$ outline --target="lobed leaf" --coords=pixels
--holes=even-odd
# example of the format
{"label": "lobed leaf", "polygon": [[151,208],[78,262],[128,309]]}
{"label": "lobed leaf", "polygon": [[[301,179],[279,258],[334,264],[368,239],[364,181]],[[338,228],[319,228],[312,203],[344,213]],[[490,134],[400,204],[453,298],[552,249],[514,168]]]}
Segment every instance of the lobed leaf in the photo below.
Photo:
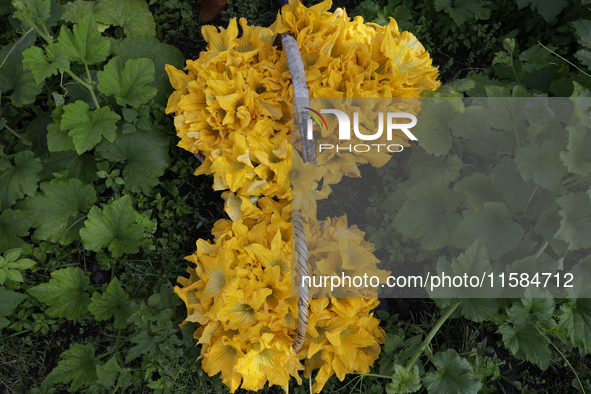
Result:
{"label": "lobed leaf", "polygon": [[508,324],[501,326],[498,331],[502,335],[503,342],[506,346],[516,358],[521,359],[525,358],[539,367],[543,370],[547,369],[551,360],[551,353],[548,345],[548,341],[538,330],[532,323],[528,324],[520,328],[512,326]]}
{"label": "lobed leaf", "polygon": [[110,142],[104,141],[97,146],[97,153],[104,158],[113,162],[127,162],[122,175],[127,189],[134,192],[143,192],[148,195],[152,188],[159,183],[159,177],[163,175],[169,164],[168,149],[168,140],[158,132],[154,131],[149,131],[145,132],[138,132],[131,134],[119,134],[114,142]]}
{"label": "lobed leaf", "polygon": [[506,205],[498,202],[486,202],[479,211],[467,210],[463,212],[463,219],[459,224],[452,237],[452,244],[457,247],[466,249],[474,243],[477,239],[482,239],[490,257],[495,258],[516,247],[519,243],[525,234],[523,228],[517,223],[507,218],[508,212]]}
{"label": "lobed leaf", "polygon": [[71,31],[63,24],[61,28],[58,43],[70,60],[85,64],[91,64],[103,62],[109,55],[110,44],[107,40],[103,40],[99,31],[93,14],[89,14],[73,27],[73,31]]}
{"label": "lobed leaf", "polygon": [[39,159],[35,158],[33,152],[29,151],[22,151],[17,154],[15,158],[15,165],[8,168],[0,173],[0,202],[2,207],[8,208],[14,204],[17,200],[22,198],[26,195],[32,196],[37,189],[39,178],[38,174],[41,170],[42,166]]}
{"label": "lobed leaf", "polygon": [[122,118],[107,107],[104,107],[91,111],[86,103],[79,100],[72,104],[69,104],[64,107],[64,113],[62,117],[60,126],[61,130],[70,130],[69,134],[72,138],[77,152],[79,155],[95,147],[96,144],[100,142],[103,136],[112,142],[115,138],[117,129],[116,123]]}
{"label": "lobed leaf", "polygon": [[98,89],[104,94],[108,96],[115,96],[118,104],[122,106],[128,105],[133,107],[137,107],[148,102],[152,98],[157,94],[156,89],[145,85],[154,81],[154,65],[151,59],[144,58],[138,59],[131,59],[126,62],[124,67],[120,57],[115,57],[105,66],[103,71],[98,71]]}
{"label": "lobed leaf", "polygon": [[131,198],[127,195],[115,201],[108,205],[102,210],[96,206],[92,207],[84,224],[84,228],[80,229],[80,235],[84,244],[85,248],[97,252],[107,247],[114,257],[119,257],[126,253],[137,253],[143,236],[144,228],[141,224],[136,224],[135,222],[138,215],[131,205]]}
{"label": "lobed leaf", "polygon": [[429,393],[446,394],[475,394],[482,388],[482,384],[479,378],[475,375],[472,367],[466,359],[458,355],[455,350],[449,349],[442,352],[438,352],[433,358],[433,363],[437,370],[433,372],[426,373],[423,382]]}
{"label": "lobed leaf", "polygon": [[41,284],[27,290],[31,295],[50,306],[45,312],[52,317],[61,317],[73,320],[83,315],[88,312],[87,306],[90,302],[90,298],[87,292],[90,285],[89,277],[78,267],[69,267],[67,268],[58,270],[51,273],[52,279],[47,283]]}
{"label": "lobed leaf", "polygon": [[97,361],[95,357],[95,350],[92,344],[76,344],[71,345],[69,349],[63,352],[60,356],[61,360],[44,381],[48,383],[71,383],[70,391],[74,392],[86,385],[93,384],[97,379]]}
{"label": "lobed leaf", "polygon": [[124,2],[117,0],[100,0],[94,11],[96,20],[104,24],[113,25],[122,27],[126,36],[129,37],[155,36],[155,23],[152,15],[145,0],[127,0]]}
{"label": "lobed leaf", "polygon": [[36,83],[35,78],[30,70],[23,70],[23,52],[34,44],[36,37],[34,31],[29,31],[12,44],[3,47],[0,51],[0,91],[5,92],[13,91],[10,96],[12,104],[18,107],[33,103],[39,93],[40,94],[43,86]]}
{"label": "lobed leaf", "polygon": [[88,306],[89,311],[94,315],[96,320],[99,321],[106,320],[114,316],[115,316],[115,327],[120,328],[125,328],[127,325],[127,318],[130,311],[128,302],[129,296],[122,288],[117,278],[114,278],[109,284],[106,291],[101,296],[97,291],[93,294],[91,302]]}
{"label": "lobed leaf", "polygon": [[83,224],[84,211],[89,210],[96,201],[96,193],[92,185],[85,185],[78,179],[71,179],[67,181],[61,181],[55,180],[50,183],[41,183],[41,191],[34,196],[26,198],[19,207],[26,212],[31,212],[34,216],[33,227],[37,227],[34,235],[43,240],[60,243],[66,245],[79,238],[79,231]]}
{"label": "lobed leaf", "polygon": [[462,202],[458,195],[446,186],[438,183],[424,183],[410,187],[406,194],[408,198],[394,219],[394,227],[403,234],[420,241],[422,246],[428,250],[434,250],[442,248],[448,245],[451,239],[451,235],[462,218],[456,211]]}

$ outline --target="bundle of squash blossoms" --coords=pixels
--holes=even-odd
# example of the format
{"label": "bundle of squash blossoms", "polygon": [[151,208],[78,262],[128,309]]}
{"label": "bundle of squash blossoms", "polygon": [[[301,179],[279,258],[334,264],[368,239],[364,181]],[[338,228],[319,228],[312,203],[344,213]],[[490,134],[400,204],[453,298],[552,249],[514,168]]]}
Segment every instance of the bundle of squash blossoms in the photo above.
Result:
{"label": "bundle of squash blossoms", "polygon": [[[382,277],[386,274],[377,268],[372,246],[355,226],[348,226],[346,217],[316,221],[316,201],[330,195],[330,186],[345,176],[359,176],[358,164],[384,165],[390,156],[385,153],[376,156],[354,155],[347,152],[318,154],[318,166],[303,162],[292,143],[291,107],[293,89],[285,53],[274,44],[279,34],[288,32],[297,39],[304,65],[311,97],[418,97],[423,90],[436,90],[439,86],[436,68],[432,67],[429,55],[412,34],[399,31],[393,18],[386,27],[364,23],[360,16],[352,20],[342,10],[330,14],[331,0],[307,8],[294,0],[284,7],[271,28],[249,26],[244,18],[240,20],[241,36],[234,18],[226,29],[204,26],[202,32],[208,46],[197,60],[187,60],[184,71],[165,66],[175,91],[169,98],[166,113],[173,113],[180,147],[206,157],[194,174],[214,174],[214,190],[224,190],[225,208],[230,220],[220,219],[212,229],[213,241],[197,240],[197,252],[185,258],[192,263],[188,277],[180,276],[175,291],[188,307],[186,322],[197,323],[195,337],[201,345],[202,367],[210,376],[221,372],[222,381],[234,392],[238,387],[259,391],[265,384],[287,386],[291,375],[301,384],[300,370],[307,378],[317,369],[313,391],[318,394],[333,373],[341,380],[350,372],[367,373],[378,356],[385,335],[371,311],[379,304],[377,298],[315,298],[310,301],[307,334],[302,349],[296,354],[292,347],[296,336],[298,312],[297,298],[291,298],[292,264],[297,258],[292,251],[291,210],[299,210],[303,213],[311,274],[326,275],[328,270],[352,267],[353,258],[364,259],[364,272]],[[397,142],[408,147],[405,134],[399,134]],[[317,143],[330,141],[331,136],[323,135]]]}

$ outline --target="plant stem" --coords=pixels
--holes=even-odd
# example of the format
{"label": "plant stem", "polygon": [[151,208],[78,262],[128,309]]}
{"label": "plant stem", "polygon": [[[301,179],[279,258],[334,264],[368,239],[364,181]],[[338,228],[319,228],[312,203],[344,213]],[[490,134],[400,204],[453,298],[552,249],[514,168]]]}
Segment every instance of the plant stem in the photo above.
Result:
{"label": "plant stem", "polygon": [[16,137],[24,142],[26,142],[26,139],[19,134],[14,130],[7,125],[4,125],[4,129],[5,128],[12,134]]}
{"label": "plant stem", "polygon": [[449,307],[436,323],[423,341],[419,347],[415,352],[405,367],[407,371],[410,371],[413,366],[418,359],[427,348],[431,341],[442,326],[445,322],[452,314],[459,305],[459,300]]}
{"label": "plant stem", "polygon": [[91,86],[90,90],[89,90],[93,100],[97,110],[98,109],[100,108],[98,101],[95,94],[94,93],[94,89],[92,86],[92,78],[87,64],[85,62],[84,65],[87,73],[89,86]]}
{"label": "plant stem", "polygon": [[89,84],[77,76],[69,70],[65,70],[59,69],[64,72],[65,72],[77,82],[87,89],[89,92],[97,109],[101,108],[100,107],[98,103],[97,99],[94,93],[94,88]]}

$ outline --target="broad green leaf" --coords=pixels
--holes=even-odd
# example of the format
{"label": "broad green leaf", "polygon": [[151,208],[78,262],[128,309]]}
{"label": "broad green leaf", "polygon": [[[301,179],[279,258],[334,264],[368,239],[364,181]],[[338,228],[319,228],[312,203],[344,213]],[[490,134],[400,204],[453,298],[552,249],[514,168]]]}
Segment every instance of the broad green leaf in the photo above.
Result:
{"label": "broad green leaf", "polygon": [[517,167],[517,163],[513,160],[504,157],[493,170],[495,177],[495,186],[496,190],[502,193],[503,199],[512,210],[519,212],[524,210],[536,190],[536,184],[531,180],[528,182],[524,181]]}
{"label": "broad green leaf", "polygon": [[445,154],[451,149],[452,143],[452,137],[448,124],[458,113],[463,112],[463,105],[461,99],[457,98],[435,98],[422,101],[422,106],[421,111],[418,116],[418,121],[416,126],[412,128],[412,132],[418,139],[418,143],[430,154],[437,156]]}
{"label": "broad green leaf", "polygon": [[32,225],[33,220],[33,216],[29,213],[18,210],[7,209],[2,212],[0,219],[0,253],[4,252],[10,249],[23,247],[26,243],[19,237],[24,237],[29,235],[29,229]]}
{"label": "broad green leaf", "polygon": [[580,49],[582,50],[578,50],[575,54],[575,57],[582,63],[589,68],[591,68],[591,51],[584,49]]}
{"label": "broad green leaf", "polygon": [[50,306],[45,312],[52,317],[61,317],[73,320],[83,315],[88,312],[87,306],[90,302],[90,298],[87,291],[90,286],[90,281],[88,276],[78,267],[70,267],[58,270],[51,273],[52,279],[47,283],[41,284],[28,290],[31,295]]}
{"label": "broad green leaf", "polygon": [[561,216],[560,227],[554,236],[556,238],[564,241],[569,244],[568,250],[577,250],[583,248],[591,248],[591,201],[586,193],[582,191],[578,193],[570,193],[564,196],[559,197],[556,201],[561,208],[559,215]]}
{"label": "broad green leaf", "polygon": [[64,112],[64,107],[61,105],[52,111],[52,117],[53,123],[50,123],[47,127],[47,138],[48,150],[52,152],[75,150],[74,142],[67,129],[62,130],[60,126],[62,117]]}
{"label": "broad green leaf", "polygon": [[90,385],[95,383],[97,379],[97,361],[95,357],[95,350],[92,344],[81,344],[77,343],[70,346],[71,347],[60,355],[61,360],[44,381],[48,383],[64,383],[66,384],[71,382],[70,391],[74,392],[86,385]]}
{"label": "broad green leaf", "polygon": [[90,111],[88,105],[82,101],[77,101],[73,104],[69,104],[65,106],[60,126],[61,130],[70,130],[69,134],[72,138],[78,154],[81,154],[93,148],[96,144],[100,142],[103,136],[112,142],[115,138],[117,129],[116,123],[122,118],[107,107],[102,108]]}
{"label": "broad green leaf", "polygon": [[433,363],[437,370],[434,372],[428,372],[423,379],[423,383],[426,387],[429,393],[438,394],[475,394],[482,388],[482,384],[479,379],[474,373],[473,368],[465,358],[459,356],[455,350],[449,349],[442,352],[438,352],[433,358]]}
{"label": "broad green leaf", "polygon": [[170,64],[180,69],[184,68],[185,62],[184,57],[178,48],[167,44],[162,43],[154,37],[148,36],[133,38],[125,38],[115,50],[115,54],[121,57],[121,61],[126,63],[129,59],[148,58],[152,60],[156,71],[154,81],[149,85],[157,90],[157,94],[154,99],[161,105],[166,105],[168,98],[173,90],[165,70],[165,65]]}
{"label": "broad green leaf", "polygon": [[22,198],[26,195],[32,196],[37,189],[39,178],[38,174],[41,170],[42,166],[39,159],[35,158],[33,152],[29,151],[22,151],[17,154],[15,158],[15,165],[8,168],[0,173],[0,202],[2,207],[6,209],[13,205],[17,200]]}
{"label": "broad green leaf", "polygon": [[54,172],[58,172],[62,170],[68,170],[68,174],[70,178],[75,178],[79,179],[84,183],[90,183],[99,178],[96,174],[97,168],[97,164],[95,160],[95,155],[87,154],[78,155],[75,150],[69,150],[71,151],[53,153],[45,163],[41,175],[42,179],[51,179]]}
{"label": "broad green leaf", "polygon": [[454,92],[461,93],[474,89],[476,85],[475,81],[470,78],[462,78],[464,79],[459,79],[445,84],[440,87],[437,91],[445,94],[449,94]]}
{"label": "broad green leaf", "polygon": [[536,183],[549,190],[553,190],[557,188],[562,177],[562,165],[559,154],[562,149],[562,143],[555,139],[548,139],[543,142],[541,146],[527,146],[516,150],[515,160],[518,168],[524,180],[528,181],[533,178]]}
{"label": "broad green leaf", "polygon": [[542,213],[535,225],[535,234],[542,234],[558,255],[562,255],[568,249],[568,244],[561,240],[553,238],[560,228],[561,216],[559,215],[560,207],[558,204],[555,203],[542,212]]}
{"label": "broad green leaf", "polygon": [[568,4],[568,0],[517,0],[517,3],[520,9],[526,7],[524,6],[530,5],[531,9],[536,11],[544,18],[547,23],[550,23]]}
{"label": "broad green leaf", "polygon": [[406,194],[408,198],[394,219],[394,227],[403,234],[420,241],[422,246],[428,250],[434,250],[442,248],[448,245],[452,234],[461,219],[460,215],[456,212],[461,202],[460,196],[444,185],[427,183],[413,186],[409,188]]}
{"label": "broad green leaf", "polygon": [[573,346],[578,347],[582,347],[587,354],[591,354],[591,299],[587,298],[579,298],[577,299],[572,299],[568,302],[561,305],[560,325],[565,328]]}
{"label": "broad green leaf", "polygon": [[542,321],[552,316],[555,310],[554,298],[523,298],[520,302],[516,303],[508,310],[507,314],[516,327],[522,327],[529,323],[535,323],[539,321]]}
{"label": "broad green leaf", "polygon": [[107,289],[101,296],[97,291],[93,294],[91,303],[87,306],[97,321],[107,320],[115,315],[115,327],[120,328],[125,328],[127,325],[127,318],[129,314],[128,302],[129,296],[122,288],[117,278],[114,278],[109,284]]}
{"label": "broad green leaf", "polygon": [[119,26],[123,28],[126,36],[130,37],[155,36],[155,23],[151,13],[145,0],[127,0],[124,2],[117,0],[100,0],[95,9],[95,16],[98,21],[104,24]]}
{"label": "broad green leaf", "polygon": [[578,36],[579,36],[578,43],[583,46],[587,48],[591,48],[591,20],[583,19],[579,19],[571,23],[575,29]]}
{"label": "broad green leaf", "polygon": [[25,131],[28,138],[31,142],[33,146],[32,150],[36,158],[37,157],[45,157],[48,152],[47,143],[47,127],[51,122],[51,118],[49,113],[43,113],[39,114],[27,124]]}
{"label": "broad green leaf", "polygon": [[70,179],[68,182],[55,180],[50,183],[41,183],[41,191],[33,197],[29,197],[20,205],[20,209],[33,213],[34,217],[35,236],[41,239],[66,245],[79,238],[79,231],[83,224],[84,212],[90,209],[96,201],[96,193],[92,185],[84,185],[79,179]]}
{"label": "broad green leaf", "polygon": [[503,342],[515,357],[519,359],[526,359],[535,364],[543,370],[547,369],[551,361],[551,353],[548,345],[548,341],[538,330],[532,323],[528,324],[520,328],[512,326],[508,324],[501,326],[498,331],[502,336]]}
{"label": "broad green leaf", "polygon": [[69,61],[63,49],[58,45],[52,42],[52,43],[46,46],[47,56],[41,48],[35,46],[29,48],[23,52],[23,66],[31,70],[37,84],[41,84],[44,80],[52,75],[57,75],[59,70],[69,70],[70,66]]}
{"label": "broad green leaf", "polygon": [[62,25],[58,42],[63,49],[70,60],[86,64],[92,64],[102,62],[108,57],[110,46],[108,40],[103,40],[98,30],[98,27],[92,14],[89,14],[73,27],[73,32],[68,29],[65,25]]}
{"label": "broad green leaf", "polygon": [[456,116],[449,124],[453,133],[468,140],[470,149],[477,153],[486,155],[498,153],[498,151],[507,152],[513,152],[515,147],[515,142],[514,133],[501,130],[491,130],[491,122],[487,119],[490,115],[488,109],[481,106],[468,106],[463,113]]}
{"label": "broad green leaf", "polygon": [[[453,287],[445,287],[445,282],[438,288],[428,289],[432,298],[445,298],[447,301],[438,300],[438,305],[443,308],[452,305],[457,297],[459,304],[458,308],[462,315],[468,319],[476,322],[480,322],[489,319],[496,314],[499,308],[499,300],[495,298],[480,298],[486,294],[491,294],[484,283],[482,288],[465,287],[461,289]],[[464,252],[455,258],[449,263],[445,257],[440,257],[437,262],[437,271],[442,278],[444,274],[450,277],[456,276],[469,278],[475,276],[482,280],[482,274],[486,272],[493,272],[484,243],[479,239]]]}
{"label": "broad green leaf", "polygon": [[437,11],[445,10],[452,18],[457,25],[460,26],[468,19],[475,16],[479,19],[488,19],[490,16],[490,9],[486,7],[486,4],[478,0],[435,0],[434,4]]}
{"label": "broad green leaf", "polygon": [[123,370],[119,365],[117,361],[116,356],[112,356],[105,364],[96,366],[97,382],[103,386],[108,387],[112,387],[115,383],[118,376]]}
{"label": "broad green leaf", "polygon": [[125,363],[128,363],[141,355],[150,353],[152,350],[156,349],[157,345],[158,345],[153,336],[151,336],[147,331],[143,330],[137,334],[130,339],[131,343],[132,342],[137,344],[130,349],[129,349],[126,356]]}
{"label": "broad green leaf", "polygon": [[113,162],[127,162],[122,175],[127,189],[134,192],[138,192],[142,191],[146,194],[149,194],[150,190],[159,183],[159,177],[163,175],[169,164],[168,149],[168,140],[162,135],[155,131],[148,131],[144,132],[138,132],[131,134],[119,134],[114,142],[110,142],[104,141],[97,146],[97,153],[106,159]]}
{"label": "broad green leaf", "polygon": [[154,81],[154,65],[151,59],[144,58],[138,59],[131,59],[126,62],[124,67],[120,57],[115,57],[104,67],[104,71],[98,72],[98,89],[104,94],[108,96],[115,96],[118,104],[122,106],[128,105],[133,107],[137,107],[148,102],[157,93],[156,89],[145,85]]}
{"label": "broad green leaf", "polygon": [[13,1],[12,3],[16,10],[13,16],[29,26],[33,23],[36,25],[44,25],[46,21],[50,18],[51,6],[51,0],[22,0],[20,1]]}
{"label": "broad green leaf", "polygon": [[2,300],[0,303],[0,317],[7,316],[11,315],[13,311],[27,296],[27,295],[8,290],[4,287],[0,285],[0,300]]}
{"label": "broad green leaf", "polygon": [[482,239],[490,257],[495,258],[516,247],[519,243],[525,234],[523,228],[517,223],[507,218],[508,214],[507,208],[504,203],[494,202],[488,202],[483,205],[481,209],[476,211],[472,210],[467,210],[463,212],[463,219],[459,224],[452,237],[452,244],[457,247],[466,249],[474,243],[477,239]]}
{"label": "broad green leaf", "polygon": [[86,16],[93,13],[97,3],[93,1],[75,0],[77,1],[70,2],[64,5],[65,11],[62,16],[61,19],[68,22],[74,23],[78,23]]}
{"label": "broad green leaf", "polygon": [[564,151],[560,153],[560,157],[571,173],[580,174],[578,175],[586,176],[591,173],[591,148],[591,133],[588,128],[580,124],[580,125],[573,127],[567,127],[569,134],[569,140],[567,148],[568,152]]}
{"label": "broad green leaf", "polygon": [[413,366],[412,372],[408,371],[404,366],[396,364],[394,367],[394,372],[392,376],[392,381],[386,385],[385,390],[387,394],[400,394],[413,393],[417,391],[421,388],[418,366]]}
{"label": "broad green leaf", "polygon": [[494,200],[493,194],[494,192],[494,181],[489,177],[480,173],[475,173],[470,176],[464,178],[454,185],[454,190],[463,192],[468,196],[468,200],[471,206],[476,210],[481,208],[484,203]]}
{"label": "broad green leaf", "polygon": [[34,31],[28,32],[11,45],[4,46],[0,51],[0,91],[5,92],[11,92],[10,97],[13,105],[20,107],[34,102],[37,95],[41,93],[42,85],[37,84],[31,70],[23,70],[23,52],[34,44],[36,37]]}
{"label": "broad green leaf", "polygon": [[409,163],[412,184],[437,182],[446,185],[456,180],[459,176],[459,172],[462,167],[462,161],[457,155],[450,155],[446,157],[435,157],[427,153],[421,149],[415,149],[412,153]]}
{"label": "broad green leaf", "polygon": [[136,223],[137,212],[132,208],[130,196],[125,196],[108,205],[102,210],[96,206],[91,209],[83,228],[79,232],[86,249],[98,252],[107,247],[114,257],[119,257],[126,253],[137,253],[143,235],[144,229],[142,225]]}

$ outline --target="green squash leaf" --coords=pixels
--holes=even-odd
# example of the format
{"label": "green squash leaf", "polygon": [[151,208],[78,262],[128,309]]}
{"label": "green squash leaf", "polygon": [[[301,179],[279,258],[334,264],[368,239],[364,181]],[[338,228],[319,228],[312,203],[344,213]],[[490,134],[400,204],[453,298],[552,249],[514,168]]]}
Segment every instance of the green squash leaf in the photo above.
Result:
{"label": "green squash leaf", "polygon": [[97,365],[96,370],[97,375],[98,379],[97,382],[103,386],[108,387],[114,386],[119,373],[123,372],[123,370],[120,366],[117,361],[116,356],[112,356],[104,365]]}
{"label": "green squash leaf", "polygon": [[516,150],[515,160],[518,168],[523,178],[526,182],[533,178],[536,183],[549,190],[553,190],[557,188],[562,177],[562,163],[559,156],[562,149],[562,145],[557,139],[548,139],[543,142],[541,146],[528,146],[520,148]]}
{"label": "green squash leaf", "polygon": [[130,196],[125,196],[108,205],[102,210],[95,206],[91,209],[87,219],[84,224],[84,228],[80,229],[80,235],[86,249],[98,252],[107,247],[114,257],[119,257],[126,253],[137,253],[143,236],[144,228],[141,224],[135,224],[136,220],[139,215],[132,207]]}
{"label": "green squash leaf", "polygon": [[95,383],[97,379],[97,374],[96,369],[97,365],[97,361],[95,357],[95,350],[92,344],[87,344],[83,345],[77,343],[70,346],[71,347],[60,355],[61,359],[58,364],[47,377],[44,382],[49,383],[71,383],[70,391],[74,392],[83,386]]}
{"label": "green squash leaf", "polygon": [[571,299],[569,302],[562,304],[560,309],[562,313],[560,317],[560,325],[565,328],[573,346],[578,347],[582,347],[587,354],[591,354],[591,299],[587,298],[580,298],[576,299]]}
{"label": "green squash leaf", "polygon": [[536,185],[533,180],[526,182],[522,177],[517,167],[517,163],[513,160],[504,157],[493,170],[495,177],[495,189],[501,193],[503,200],[507,203],[508,207],[517,212],[523,211],[526,207],[528,202],[536,189]]}
{"label": "green squash leaf", "polygon": [[523,228],[517,223],[507,218],[508,212],[506,205],[498,202],[486,202],[479,211],[467,210],[463,212],[464,219],[460,222],[452,237],[453,246],[466,249],[474,243],[477,239],[482,239],[491,258],[495,258],[516,247],[519,243],[525,234]]}
{"label": "green squash leaf", "polygon": [[29,213],[18,210],[6,209],[2,213],[0,217],[0,254],[10,249],[23,247],[26,243],[20,238],[29,235],[29,229],[32,225],[33,220],[33,216]]}
{"label": "green squash leaf", "polygon": [[394,367],[394,372],[392,376],[392,381],[386,385],[385,390],[387,394],[400,394],[413,393],[417,391],[421,388],[418,366],[415,365],[412,372],[406,370],[404,366],[396,364]]}
{"label": "green squash leaf", "polygon": [[114,142],[110,142],[104,141],[97,146],[97,153],[106,159],[113,162],[127,162],[122,175],[127,189],[134,192],[138,192],[142,191],[146,194],[149,194],[150,190],[159,183],[159,177],[163,175],[169,164],[168,149],[169,141],[162,135],[155,131],[149,131],[145,132],[138,132],[131,134],[119,134]]}
{"label": "green squash leaf", "polygon": [[[431,297],[436,298],[439,306],[443,308],[450,306],[458,299],[459,304],[458,309],[464,317],[472,321],[479,322],[489,319],[496,314],[499,308],[500,304],[498,299],[492,297],[490,290],[485,283],[483,288],[477,288],[465,287],[461,289],[453,287],[441,287],[432,289],[428,289]],[[451,263],[443,256],[438,259],[437,264],[437,271],[442,278],[443,273],[450,277],[456,276],[463,277],[467,275],[468,278],[475,276],[481,280],[483,272],[492,272],[492,268],[488,257],[487,250],[482,240],[479,239],[465,251],[456,258],[452,258]],[[480,298],[487,293],[491,295],[489,298]]]}
{"label": "green squash leaf", "polygon": [[86,16],[93,13],[97,3],[93,1],[75,0],[77,1],[70,2],[64,5],[65,11],[60,18],[65,21],[77,24]]}
{"label": "green squash leaf", "polygon": [[7,316],[11,315],[13,311],[23,300],[27,298],[26,294],[19,293],[9,290],[2,286],[0,289],[0,300],[3,300],[0,303],[0,317]]}
{"label": "green squash leaf", "polygon": [[154,81],[154,65],[151,59],[144,58],[138,59],[131,59],[126,62],[124,67],[120,57],[115,57],[104,67],[104,71],[98,71],[98,78],[99,81],[98,88],[102,93],[108,96],[115,96],[118,104],[122,106],[128,105],[133,107],[137,107],[148,102],[152,98],[157,94],[156,89],[145,85]]}
{"label": "green squash leaf", "polygon": [[45,164],[41,174],[42,179],[51,179],[52,173],[61,171],[62,170],[68,170],[68,174],[70,178],[75,178],[79,179],[84,183],[90,183],[99,178],[96,174],[97,168],[97,163],[94,155],[86,154],[79,155],[73,150],[63,152],[57,152],[51,155]]}
{"label": "green squash leaf", "polygon": [[100,0],[94,11],[96,18],[100,23],[122,27],[126,36],[129,37],[155,36],[155,23],[152,15],[145,0],[127,0],[124,2],[117,0]]}
{"label": "green squash leaf", "polygon": [[58,42],[61,47],[70,60],[85,64],[90,64],[99,63],[105,61],[109,54],[110,45],[108,41],[103,39],[100,34],[94,16],[89,14],[77,24],[73,26],[73,33],[64,24],[61,28]]}
{"label": "green squash leaf", "polygon": [[29,48],[23,52],[23,66],[31,70],[37,84],[41,84],[44,80],[52,75],[57,75],[59,70],[69,70],[70,64],[64,50],[53,42],[46,47],[47,56],[41,48],[35,46]]}
{"label": "green squash leaf", "polygon": [[439,184],[423,183],[409,188],[406,194],[408,198],[394,219],[394,227],[403,234],[420,241],[422,246],[428,250],[441,249],[449,244],[451,236],[461,219],[460,215],[456,212],[461,202],[460,197],[445,185]]}
{"label": "green squash leaf", "polygon": [[544,18],[547,23],[550,23],[568,4],[568,0],[517,0],[517,4],[520,9],[526,7],[524,6],[530,5],[531,9],[536,11]]}
{"label": "green squash leaf", "polygon": [[549,297],[550,298],[524,298],[519,302],[515,304],[508,310],[507,314],[516,327],[522,327],[529,323],[535,323],[539,321],[542,321],[552,316],[555,310],[555,304],[554,299]]}
{"label": "green squash leaf", "polygon": [[88,306],[88,308],[98,321],[106,320],[114,316],[115,316],[115,328],[125,328],[127,325],[127,318],[131,312],[128,303],[129,296],[122,288],[117,278],[114,278],[109,284],[106,291],[101,296],[97,291],[93,294],[91,303]]}
{"label": "green squash leaf", "polygon": [[586,193],[582,191],[578,193],[570,193],[564,196],[559,197],[556,201],[561,208],[559,215],[561,216],[560,227],[554,236],[557,239],[565,241],[569,244],[568,250],[577,250],[583,248],[591,248],[591,201]]}
{"label": "green squash leaf", "polygon": [[148,58],[153,61],[155,70],[155,80],[149,85],[157,90],[157,94],[154,99],[161,105],[166,105],[168,98],[173,90],[165,69],[165,64],[170,64],[181,70],[185,65],[184,57],[178,48],[167,44],[162,43],[154,37],[148,36],[133,38],[125,38],[115,50],[115,54],[121,57],[121,61],[124,63],[131,59]]}
{"label": "green squash leaf", "polygon": [[100,142],[103,136],[112,142],[116,136],[117,127],[116,123],[122,118],[106,106],[96,110],[90,111],[88,105],[82,101],[77,101],[73,104],[69,104],[65,106],[60,126],[61,130],[70,130],[69,134],[72,138],[78,154],[81,154],[95,147],[96,144]]}
{"label": "green squash leaf", "polygon": [[515,357],[519,359],[526,359],[535,364],[543,370],[547,369],[551,360],[551,352],[548,346],[548,341],[538,330],[533,324],[530,323],[520,328],[514,327],[508,324],[501,326],[498,331],[502,336],[503,342]]}
{"label": "green squash leaf", "polygon": [[40,94],[43,86],[36,83],[35,78],[31,71],[23,69],[23,52],[34,44],[36,37],[35,32],[31,31],[21,37],[11,45],[4,46],[0,51],[0,91],[5,92],[12,92],[10,96],[12,104],[18,107],[33,103],[39,93]]}
{"label": "green squash leaf", "polygon": [[2,207],[8,208],[14,204],[17,200],[22,198],[26,195],[32,196],[37,189],[39,178],[38,174],[41,170],[42,166],[39,159],[34,158],[33,152],[29,151],[22,151],[17,154],[15,158],[15,165],[8,168],[0,173],[0,202]]}
{"label": "green squash leaf", "polygon": [[47,283],[39,285],[28,290],[31,295],[50,306],[45,312],[52,317],[59,317],[71,320],[78,318],[88,312],[87,306],[90,302],[90,298],[87,292],[90,285],[89,277],[78,267],[69,267],[67,268],[58,270],[51,273],[52,279]]}
{"label": "green squash leaf", "polygon": [[437,369],[435,372],[428,372],[424,377],[423,382],[429,393],[438,394],[476,394],[482,387],[480,380],[474,373],[473,368],[465,358],[459,356],[455,350],[449,349],[442,352],[438,352],[433,359],[433,363]]}
{"label": "green squash leaf", "polygon": [[464,178],[454,185],[454,190],[464,192],[468,197],[468,201],[475,210],[480,209],[484,203],[494,200],[493,194],[494,192],[494,183],[492,179],[481,173],[475,173],[470,176]]}
{"label": "green squash leaf", "polygon": [[573,127],[567,127],[569,134],[569,141],[567,147],[567,151],[560,152],[560,157],[571,173],[587,176],[591,173],[591,148],[591,131],[582,125],[580,125]]}
{"label": "green squash leaf", "polygon": [[55,180],[50,183],[41,183],[41,191],[34,196],[26,198],[19,207],[24,211],[31,212],[34,216],[33,226],[37,227],[34,235],[41,239],[66,245],[79,238],[79,231],[83,224],[84,212],[90,209],[96,201],[96,193],[92,185],[84,185],[79,179],[70,179],[68,182]]}

